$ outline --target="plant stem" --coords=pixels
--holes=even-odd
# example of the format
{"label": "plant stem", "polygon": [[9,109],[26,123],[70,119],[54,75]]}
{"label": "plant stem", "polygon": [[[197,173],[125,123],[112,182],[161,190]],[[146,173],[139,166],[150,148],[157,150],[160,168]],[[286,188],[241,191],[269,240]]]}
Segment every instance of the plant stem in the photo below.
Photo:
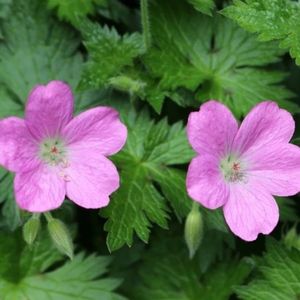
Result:
{"label": "plant stem", "polygon": [[34,219],[39,219],[41,214],[39,213],[33,213],[31,218]]}
{"label": "plant stem", "polygon": [[149,15],[148,4],[148,0],[141,0],[140,2],[141,14],[141,18],[143,34],[144,43],[146,50],[150,48],[151,44],[151,39],[150,24]]}
{"label": "plant stem", "polygon": [[49,222],[52,220],[53,220],[53,218],[50,212],[45,212],[44,215],[48,223]]}
{"label": "plant stem", "polygon": [[191,211],[195,212],[199,210],[199,205],[195,200],[194,202],[193,200],[192,207]]}

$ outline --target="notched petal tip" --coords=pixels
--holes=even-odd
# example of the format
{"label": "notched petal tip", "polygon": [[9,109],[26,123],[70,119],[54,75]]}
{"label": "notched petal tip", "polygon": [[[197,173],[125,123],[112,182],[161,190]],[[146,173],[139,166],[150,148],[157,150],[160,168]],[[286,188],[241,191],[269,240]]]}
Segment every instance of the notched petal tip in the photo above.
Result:
{"label": "notched petal tip", "polygon": [[239,185],[231,186],[230,195],[228,202],[224,206],[223,210],[225,219],[231,231],[240,238],[246,241],[255,241],[260,233],[266,235],[270,234],[278,224],[279,218],[279,210],[275,199],[257,182],[251,181],[247,186],[243,185]]}
{"label": "notched petal tip", "polygon": [[291,114],[287,111],[280,108],[276,102],[272,101],[265,101],[258,104],[252,108],[243,121],[235,138],[233,145],[233,149],[241,154],[261,148],[265,146],[270,146],[279,143],[288,143],[291,139],[295,130],[295,122]]}
{"label": "notched petal tip", "polygon": [[35,138],[40,139],[46,136],[51,136],[59,134],[63,127],[64,127],[69,123],[72,118],[73,112],[73,106],[74,104],[72,91],[69,85],[59,80],[54,80],[45,85],[38,85],[30,92],[26,106],[25,113],[25,118],[28,128]]}
{"label": "notched petal tip", "polygon": [[223,104],[215,100],[211,100],[201,105],[199,111],[191,113],[188,119],[187,128],[187,134],[189,142],[195,151],[200,154],[220,155],[230,148],[238,129],[238,123],[228,108]]}

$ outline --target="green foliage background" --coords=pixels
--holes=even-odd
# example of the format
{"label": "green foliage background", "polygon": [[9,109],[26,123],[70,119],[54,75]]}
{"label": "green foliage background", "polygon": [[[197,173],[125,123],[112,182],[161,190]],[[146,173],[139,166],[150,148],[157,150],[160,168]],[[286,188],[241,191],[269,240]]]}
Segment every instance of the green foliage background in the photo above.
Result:
{"label": "green foliage background", "polygon": [[22,115],[28,93],[34,85],[56,79],[64,80],[74,88],[76,99],[76,112],[99,105],[109,105],[117,108],[128,129],[128,140],[124,149],[112,158],[120,171],[122,187],[113,195],[110,205],[100,211],[86,211],[67,202],[53,214],[65,222],[71,230],[76,246],[76,255],[72,261],[62,256],[51,243],[43,225],[37,241],[31,248],[22,241],[21,228],[31,215],[19,210],[15,203],[12,186],[13,176],[0,169],[0,300],[126,300],[215,300],[229,299],[262,300],[295,300],[300,298],[300,240],[297,229],[299,218],[299,197],[278,198],[282,220],[270,237],[260,236],[256,242],[246,243],[234,237],[229,231],[219,210],[213,211],[200,208],[204,224],[203,240],[194,258],[190,260],[183,236],[183,224],[192,204],[185,191],[185,176],[188,163],[194,155],[186,140],[185,127],[188,114],[209,99],[216,99],[226,104],[241,121],[253,105],[265,99],[272,99],[295,116],[298,127],[293,142],[300,145],[300,67],[300,2],[290,0],[130,0],[0,0],[0,117]]}

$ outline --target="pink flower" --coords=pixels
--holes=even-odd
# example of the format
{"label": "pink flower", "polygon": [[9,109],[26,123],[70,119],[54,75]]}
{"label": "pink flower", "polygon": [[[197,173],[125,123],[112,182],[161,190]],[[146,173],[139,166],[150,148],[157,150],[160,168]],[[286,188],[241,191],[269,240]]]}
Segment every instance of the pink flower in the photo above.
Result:
{"label": "pink flower", "polygon": [[226,221],[233,233],[247,241],[255,240],[259,233],[268,234],[273,230],[278,222],[279,216],[278,207],[272,195],[279,196],[289,196],[300,192],[300,148],[289,143],[295,128],[294,121],[290,113],[278,107],[276,103],[268,101],[260,103],[252,109],[239,127],[237,122],[229,110],[223,105],[215,101],[209,101],[201,106],[199,112],[192,112],[189,117],[187,130],[189,141],[193,148],[199,155],[192,160],[188,170],[187,179],[187,188],[189,196],[211,210],[222,207]]}
{"label": "pink flower", "polygon": [[84,112],[73,118],[73,97],[70,87],[61,81],[52,81],[46,85],[38,85],[30,93],[25,112],[25,120],[15,117],[10,117],[0,121],[0,163],[9,170],[16,173],[14,184],[16,200],[20,208],[33,212],[42,212],[58,208],[62,203],[66,195],[77,204],[86,208],[99,208],[105,206],[109,203],[109,195],[119,188],[119,177],[116,167],[106,157],[119,151],[124,145],[127,135],[126,127],[120,122],[118,114],[114,109],[107,107],[97,107]]}

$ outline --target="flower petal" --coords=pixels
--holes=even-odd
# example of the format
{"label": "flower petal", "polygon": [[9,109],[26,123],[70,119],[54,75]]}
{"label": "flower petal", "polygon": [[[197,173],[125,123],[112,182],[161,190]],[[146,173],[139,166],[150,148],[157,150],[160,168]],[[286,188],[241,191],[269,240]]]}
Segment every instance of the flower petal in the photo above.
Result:
{"label": "flower petal", "polygon": [[87,208],[99,208],[108,205],[109,201],[109,195],[119,188],[119,175],[117,170],[113,163],[101,154],[96,153],[92,150],[73,148],[74,149],[70,149],[70,165],[65,171],[68,179],[67,186],[67,196],[78,205]]}
{"label": "flower petal", "polygon": [[295,129],[295,123],[290,113],[285,110],[279,108],[275,102],[270,101],[266,101],[257,105],[251,110],[242,123],[234,141],[233,149],[239,153],[243,153],[251,149],[252,150],[258,149],[264,146],[279,143],[288,143],[292,137]]}
{"label": "flower petal", "polygon": [[37,156],[37,147],[35,143],[33,138],[27,128],[24,120],[16,117],[10,117],[0,121],[0,164],[9,170],[13,172],[20,171],[24,172],[29,170],[35,168],[39,163]]}
{"label": "flower petal", "polygon": [[46,85],[38,85],[32,90],[29,96],[26,108],[25,117],[27,125],[31,133],[39,140],[46,137],[52,137],[58,134],[65,125],[72,119],[73,105],[73,97],[71,89],[66,83],[59,81],[52,81]]}
{"label": "flower petal", "polygon": [[218,102],[212,100],[200,106],[200,111],[191,113],[188,120],[187,131],[189,141],[195,151],[201,154],[207,153],[208,154],[224,155],[230,149],[235,136],[238,130],[238,124],[231,112],[226,106]]}
{"label": "flower petal", "polygon": [[267,234],[271,233],[278,223],[279,217],[279,212],[277,204],[272,196],[267,192],[256,182],[249,182],[246,184],[232,184],[230,187],[230,194],[228,202],[224,206],[223,208],[225,219],[231,230],[237,236],[246,241],[254,241],[257,237],[259,233]]}
{"label": "flower petal", "polygon": [[16,200],[20,208],[32,212],[43,212],[55,209],[61,206],[64,200],[66,192],[65,183],[62,178],[58,177],[57,171],[55,167],[50,167],[46,165],[41,164],[38,168],[25,173],[17,173],[15,177],[14,186]]}
{"label": "flower petal", "polygon": [[300,149],[298,146],[290,144],[275,144],[277,145],[264,147],[257,151],[245,153],[245,158],[248,162],[248,170],[249,176],[254,177],[272,194],[278,196],[289,196],[297,194],[300,190]]}
{"label": "flower petal", "polygon": [[215,156],[207,155],[195,157],[190,163],[187,175],[187,190],[190,197],[200,203],[204,206],[211,209],[215,209],[225,204],[228,198],[229,194],[229,189],[225,182],[223,177],[219,168],[219,160]]}
{"label": "flower petal", "polygon": [[81,149],[92,149],[106,156],[116,153],[124,146],[127,136],[127,130],[124,124],[120,121],[118,112],[112,108],[106,107],[97,107],[80,114],[70,122],[63,132],[63,135],[66,139],[68,144],[72,145],[73,148],[78,147]]}

